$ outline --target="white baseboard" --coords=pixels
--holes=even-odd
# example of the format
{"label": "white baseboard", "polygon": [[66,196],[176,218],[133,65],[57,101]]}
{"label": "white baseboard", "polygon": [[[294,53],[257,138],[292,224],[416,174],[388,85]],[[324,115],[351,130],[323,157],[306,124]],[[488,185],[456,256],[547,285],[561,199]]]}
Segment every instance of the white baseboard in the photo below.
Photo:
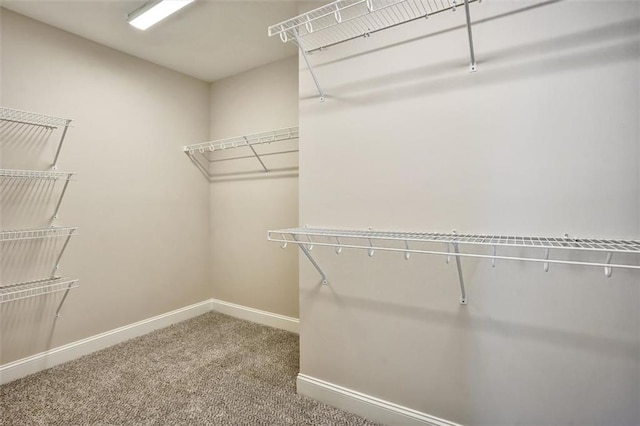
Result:
{"label": "white baseboard", "polygon": [[163,328],[175,323],[189,319],[211,311],[211,299],[205,301],[115,329],[34,355],[0,366],[0,384],[4,384],[9,382],[83,356],[119,343],[151,332],[158,329]]}
{"label": "white baseboard", "polygon": [[235,317],[264,325],[289,331],[295,333],[299,333],[299,319],[269,312],[240,305],[216,299],[211,299],[212,310]]}
{"label": "white baseboard", "polygon": [[371,420],[387,425],[420,426],[460,426],[459,424],[436,417],[346,388],[302,374],[297,375],[297,392],[300,394]]}

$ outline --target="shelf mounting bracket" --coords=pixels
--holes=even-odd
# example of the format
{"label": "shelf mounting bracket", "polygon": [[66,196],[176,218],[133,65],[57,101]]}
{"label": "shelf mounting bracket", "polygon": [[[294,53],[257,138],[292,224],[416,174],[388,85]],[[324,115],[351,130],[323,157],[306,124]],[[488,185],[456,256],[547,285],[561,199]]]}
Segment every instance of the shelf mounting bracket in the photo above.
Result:
{"label": "shelf mounting bracket", "polygon": [[73,235],[72,233],[69,233],[59,254],[56,260],[52,273],[52,278],[55,276],[56,272],[59,268],[59,265],[62,258],[70,240]]}
{"label": "shelf mounting bracket", "polygon": [[52,166],[52,170],[57,170],[57,164],[58,158],[60,154],[65,137],[71,121],[72,120],[68,119],[64,127],[58,146],[53,162]]}
{"label": "shelf mounting bracket", "polygon": [[474,50],[472,31],[470,13],[469,4],[469,0],[464,0],[465,11],[466,17],[466,22],[469,42],[470,52],[470,72],[475,72],[477,69]]}
{"label": "shelf mounting bracket", "polygon": [[321,102],[325,102],[325,96],[323,91],[319,83],[316,75],[314,70],[309,61],[308,56],[304,49],[299,37],[297,29],[294,29],[293,32],[296,40],[296,44],[297,44],[307,66],[313,79],[319,93]]}
{"label": "shelf mounting bracket", "polygon": [[67,179],[65,182],[61,193],[52,218],[52,221],[58,218],[58,214],[65,194],[70,180],[69,177],[70,177],[69,175]]}
{"label": "shelf mounting bracket", "polygon": [[300,242],[296,235],[291,234],[292,238],[297,242],[297,244],[301,250],[309,260],[321,276],[323,285],[328,285],[328,280],[326,274],[321,267],[320,267],[311,254],[305,244]]}
{"label": "shelf mounting bracket", "polygon": [[245,139],[246,144],[251,150],[255,157],[260,163],[266,173],[270,172],[269,171],[265,165],[262,160],[253,147],[249,142],[246,136],[243,136],[244,141]]}
{"label": "shelf mounting bracket", "polygon": [[467,304],[467,300],[463,274],[462,269],[460,256],[459,247],[457,241],[452,243],[454,249],[456,261],[457,270],[459,279],[461,296],[460,300],[460,304],[465,305]]}
{"label": "shelf mounting bracket", "polygon": [[60,312],[65,301],[70,291],[73,287],[73,282],[70,282],[63,296],[57,309],[55,315],[55,319],[60,318]]}

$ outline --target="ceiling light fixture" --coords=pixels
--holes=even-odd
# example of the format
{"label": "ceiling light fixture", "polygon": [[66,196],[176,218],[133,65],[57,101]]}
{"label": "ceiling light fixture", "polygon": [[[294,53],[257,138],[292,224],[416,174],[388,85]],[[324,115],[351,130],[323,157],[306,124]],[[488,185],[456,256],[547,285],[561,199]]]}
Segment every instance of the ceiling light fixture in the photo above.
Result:
{"label": "ceiling light fixture", "polygon": [[127,18],[127,22],[138,29],[145,30],[163,19],[193,2],[195,0],[151,0],[129,14]]}

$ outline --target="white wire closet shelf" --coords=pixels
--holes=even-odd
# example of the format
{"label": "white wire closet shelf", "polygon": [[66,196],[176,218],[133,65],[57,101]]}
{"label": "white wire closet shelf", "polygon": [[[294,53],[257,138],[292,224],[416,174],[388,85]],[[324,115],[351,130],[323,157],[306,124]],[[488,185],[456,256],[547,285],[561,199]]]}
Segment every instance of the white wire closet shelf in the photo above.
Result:
{"label": "white wire closet shelf", "polygon": [[[268,231],[268,240],[282,243],[283,249],[289,243],[297,244],[321,275],[325,285],[328,278],[310,253],[314,246],[324,246],[333,247],[338,254],[345,248],[368,250],[369,256],[373,256],[376,251],[386,251],[402,253],[407,261],[412,253],[440,255],[445,256],[447,263],[451,257],[455,257],[457,265],[461,289],[461,302],[466,304],[466,295],[460,261],[460,257],[482,258],[491,259],[494,267],[496,259],[542,263],[546,272],[551,264],[560,264],[603,267],[606,276],[610,277],[614,268],[640,270],[640,240],[554,237],[517,236],[503,235],[421,232],[392,232],[326,229],[318,228],[292,228]],[[551,257],[562,252],[589,252],[603,255],[602,261],[580,260],[580,256],[568,258]],[[635,257],[635,262],[613,262],[613,254],[628,260]],[[491,253],[477,252],[484,248],[491,248]],[[511,249],[521,249],[516,255]]]}
{"label": "white wire closet shelf", "polygon": [[64,172],[46,171],[26,170],[4,169],[0,169],[0,178],[11,179],[21,179],[44,180],[72,180],[75,174],[74,172]]}
{"label": "white wire closet shelf", "polygon": [[282,42],[293,42],[299,47],[323,101],[324,93],[307,57],[307,54],[361,37],[367,37],[380,31],[420,19],[424,19],[446,11],[456,11],[458,7],[463,7],[465,11],[471,61],[470,69],[475,72],[476,66],[469,8],[469,4],[479,0],[337,0],[323,6],[268,27],[268,36],[279,36]]}
{"label": "white wire closet shelf", "polygon": [[[273,153],[261,154],[256,151],[254,146],[298,139],[299,135],[299,129],[297,125],[294,127],[290,127],[223,139],[183,146],[183,150],[207,177],[213,177],[209,171],[209,163],[215,161],[210,157],[213,153],[238,148],[248,148],[250,153],[249,157],[256,158],[265,173],[270,171],[263,161],[263,157],[273,155],[297,152],[297,150],[278,151]],[[239,159],[248,157],[236,157]]]}
{"label": "white wire closet shelf", "polygon": [[17,230],[10,230],[0,231],[0,242],[36,239],[53,238],[67,237],[68,238],[78,234],[78,227],[51,227],[51,228]]}
{"label": "white wire closet shelf", "polygon": [[39,113],[26,111],[5,107],[0,107],[0,121],[2,121],[42,127],[49,129],[63,128],[58,144],[52,166],[53,171],[57,169],[57,162],[69,127],[70,127],[72,121],[73,120]]}
{"label": "white wire closet shelf", "polygon": [[4,303],[47,294],[63,291],[68,292],[70,289],[77,288],[79,280],[58,277],[48,279],[1,286],[0,289],[0,303]]}
{"label": "white wire closet shelf", "polygon": [[5,107],[0,107],[0,120],[9,121],[19,123],[39,126],[51,128],[64,127],[68,127],[73,120],[39,113],[26,111]]}

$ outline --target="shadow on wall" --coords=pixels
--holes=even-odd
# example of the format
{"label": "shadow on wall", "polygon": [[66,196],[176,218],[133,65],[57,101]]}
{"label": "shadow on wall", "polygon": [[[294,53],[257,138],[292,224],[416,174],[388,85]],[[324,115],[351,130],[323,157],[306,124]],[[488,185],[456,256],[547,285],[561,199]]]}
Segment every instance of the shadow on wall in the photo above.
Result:
{"label": "shadow on wall", "polygon": [[327,303],[345,306],[357,311],[372,313],[381,313],[387,318],[402,318],[427,324],[466,331],[471,327],[483,333],[506,336],[522,341],[531,341],[542,342],[550,346],[565,347],[570,347],[576,350],[600,354],[607,357],[631,360],[637,360],[640,355],[640,349],[635,341],[630,341],[604,336],[591,335],[557,328],[552,328],[531,324],[513,322],[469,313],[468,308],[463,308],[457,311],[444,311],[423,306],[402,304],[388,300],[383,301],[360,297],[338,294],[329,286],[330,292],[320,291],[323,286],[319,285],[301,295],[301,298],[311,300],[315,303],[325,304]]}
{"label": "shadow on wall", "polygon": [[58,182],[51,180],[37,180],[0,178],[0,200],[2,204],[2,216],[0,220],[0,229],[4,230],[47,227],[52,224],[54,210],[60,199],[64,182]]}
{"label": "shadow on wall", "polygon": [[0,149],[2,161],[2,167],[6,164],[11,164],[13,169],[28,169],[47,170],[51,167],[51,163],[53,156],[48,160],[44,160],[40,161],[48,145],[49,140],[55,129],[27,124],[8,121],[0,121]]}
{"label": "shadow on wall", "polygon": [[[464,59],[439,63],[364,80],[334,86],[330,89],[341,96],[326,96],[349,105],[363,105],[389,101],[389,95],[396,99],[403,99],[467,89],[479,85],[491,85],[573,70],[638,59],[640,55],[639,43],[640,33],[640,19],[634,19],[626,21],[560,37],[493,51],[482,52],[480,64],[493,66],[491,73],[478,72],[471,76],[466,73],[452,72],[468,66]],[[405,41],[315,65],[318,68],[391,48],[400,45],[414,42],[445,33],[463,29],[464,25],[452,28]],[[556,0],[478,21],[474,25],[481,24],[535,8],[555,3],[561,0]],[[316,99],[318,95],[314,94],[300,99]],[[553,56],[542,57],[543,54],[553,54]]]}

